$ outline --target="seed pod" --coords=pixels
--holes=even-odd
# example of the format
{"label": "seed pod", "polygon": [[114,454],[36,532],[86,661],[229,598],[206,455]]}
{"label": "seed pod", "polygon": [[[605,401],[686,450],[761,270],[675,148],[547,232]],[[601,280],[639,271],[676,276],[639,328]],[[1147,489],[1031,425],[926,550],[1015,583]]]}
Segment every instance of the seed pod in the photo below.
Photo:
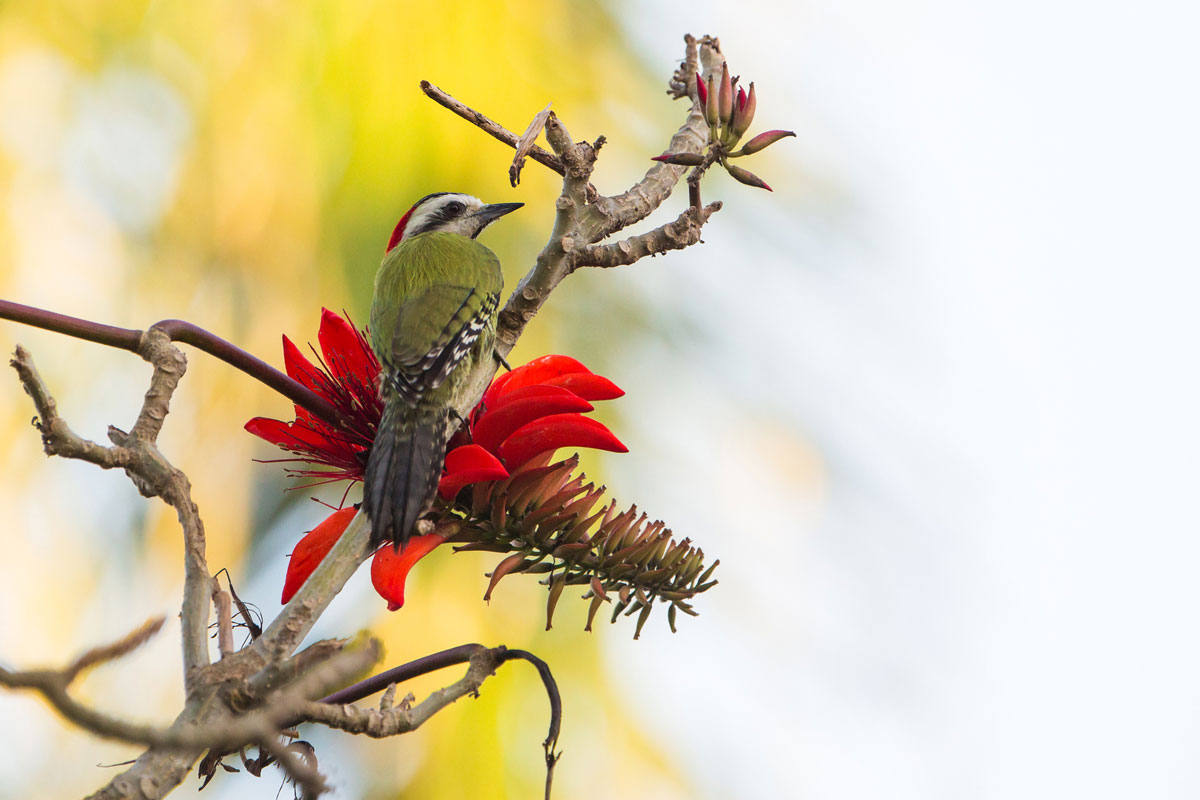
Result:
{"label": "seed pod", "polygon": [[554,611],[560,596],[566,584],[564,572],[554,579],[550,587],[547,608],[547,616],[546,631],[550,630]]}
{"label": "seed pod", "polygon": [[490,602],[490,597],[495,587],[501,579],[515,570],[524,562],[525,554],[519,553],[510,556],[502,560],[493,571],[491,577],[489,584],[484,596],[484,602]]}
{"label": "seed pod", "polygon": [[697,582],[700,583],[706,583],[720,563],[720,559],[717,559],[709,566],[699,578]]}
{"label": "seed pod", "polygon": [[585,631],[591,631],[594,619],[597,612],[605,600],[599,594],[592,597],[588,612],[587,621],[585,627]]}
{"label": "seed pod", "polygon": [[652,606],[648,605],[644,605],[638,618],[633,639],[637,640],[643,627],[649,616],[652,610]]}

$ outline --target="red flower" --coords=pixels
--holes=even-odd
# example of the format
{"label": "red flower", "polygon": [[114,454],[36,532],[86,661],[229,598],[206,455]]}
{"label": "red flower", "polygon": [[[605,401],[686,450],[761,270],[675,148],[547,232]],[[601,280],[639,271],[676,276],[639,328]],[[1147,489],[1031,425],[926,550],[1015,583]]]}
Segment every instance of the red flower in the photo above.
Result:
{"label": "red flower", "polygon": [[309,361],[287,336],[283,337],[284,359],[287,374],[326,399],[337,409],[345,424],[338,429],[299,406],[295,406],[296,418],[292,423],[257,416],[245,424],[247,431],[295,454],[297,458],[278,460],[284,462],[301,462],[326,467],[322,469],[289,468],[289,473],[295,476],[318,478],[317,484],[341,480],[360,481],[364,476],[366,460],[383,409],[377,390],[380,365],[364,334],[335,313],[323,308],[318,336],[321,352],[316,365]]}
{"label": "red flower", "polygon": [[[470,416],[469,425],[451,440],[438,490],[441,500],[451,502],[464,487],[478,482],[507,478],[537,457],[562,447],[589,447],[622,453],[628,450],[603,424],[582,415],[594,409],[590,401],[619,398],[624,392],[609,380],[591,372],[577,360],[563,355],[547,355],[495,378]],[[284,336],[284,358],[288,375],[332,402],[347,424],[337,429],[297,406],[293,423],[257,417],[246,424],[246,430],[296,454],[296,461],[322,466],[326,469],[288,469],[292,475],[321,478],[320,483],[339,480],[362,481],[367,456],[383,409],[376,390],[380,366],[365,335],[337,314],[324,309],[318,337],[322,357],[315,366]],[[387,543],[376,552],[372,566],[372,583],[393,611],[404,603],[404,582],[413,565],[445,540],[441,535],[413,536],[398,553]],[[281,602],[287,603],[341,536],[354,515],[353,507],[338,509],[299,541],[291,554]]]}

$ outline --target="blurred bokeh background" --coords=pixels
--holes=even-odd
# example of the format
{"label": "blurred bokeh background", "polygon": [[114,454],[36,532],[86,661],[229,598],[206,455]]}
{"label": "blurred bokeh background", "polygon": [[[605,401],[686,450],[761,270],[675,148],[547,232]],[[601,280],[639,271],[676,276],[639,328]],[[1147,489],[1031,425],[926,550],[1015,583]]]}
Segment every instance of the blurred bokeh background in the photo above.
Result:
{"label": "blurred bokeh background", "polygon": [[[610,194],[635,181],[685,113],[663,93],[687,31],[720,35],[734,71],[759,88],[758,130],[778,126],[798,131],[749,165],[777,189],[770,195],[713,174],[704,194],[726,201],[699,247],[622,269],[571,276],[523,338],[513,363],[547,352],[569,352],[628,390],[602,413],[632,452],[586,461],[588,472],[721,559],[720,584],[673,636],[659,618],[633,643],[630,620],[582,633],[586,604],[563,597],[553,631],[543,632],[544,589],[512,577],[483,605],[485,559],[437,551],[413,572],[404,610],[388,614],[361,572],[314,635],[342,635],[366,628],[385,639],[391,664],[470,640],[530,649],[553,665],[567,704],[556,797],[667,798],[1191,797],[1200,791],[1196,486],[1197,196],[1194,12],[1181,4],[875,2],[563,2],[73,2],[0,4],[0,297],[126,327],[184,317],[280,364],[280,334],[313,341],[322,305],[365,319],[372,275],[395,220],[420,195],[447,188],[528,206],[485,235],[515,284],[547,237],[558,180],[531,162],[518,189],[507,186],[509,151],[421,96],[423,77],[518,131],[549,101],[576,138],[609,137],[594,182]],[[174,623],[154,644],[78,684],[81,699],[140,720],[167,722],[181,702],[178,650],[179,532],[167,507],[141,499],[124,476],[42,456],[28,401],[10,374],[0,397],[1,660],[9,666],[56,664],[161,612]],[[290,491],[272,450],[240,429],[252,415],[287,416],[289,404],[239,373],[194,352],[160,444],[190,477],[208,529],[210,566],[230,568],[240,594],[273,616],[291,545],[324,516],[311,491]],[[307,731],[339,797],[539,797],[546,704],[535,675],[516,664],[412,735],[380,742]],[[31,696],[0,694],[0,798],[84,795],[138,751],[78,734]],[[26,344],[76,430],[95,439],[133,419],[149,370],[131,355],[2,322],[0,349]],[[273,796],[281,777],[220,774],[204,795],[212,800]],[[456,677],[448,672],[414,684],[417,695]],[[678,197],[646,225],[679,213]]]}

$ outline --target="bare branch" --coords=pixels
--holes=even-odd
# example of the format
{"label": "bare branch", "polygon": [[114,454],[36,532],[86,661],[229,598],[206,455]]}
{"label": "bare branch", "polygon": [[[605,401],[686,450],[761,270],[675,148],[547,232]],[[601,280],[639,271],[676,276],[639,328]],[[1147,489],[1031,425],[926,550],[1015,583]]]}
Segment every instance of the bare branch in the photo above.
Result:
{"label": "bare branch", "polygon": [[381,738],[409,732],[416,729],[440,710],[464,696],[477,693],[484,680],[493,673],[502,661],[503,648],[491,649],[476,645],[472,647],[468,671],[462,679],[450,686],[434,691],[423,703],[411,708],[402,705],[383,712],[374,708],[362,709],[350,704],[338,705],[322,702],[311,702],[301,706],[300,713],[304,720],[321,723],[347,732]]}
{"label": "bare branch", "polygon": [[634,236],[618,242],[604,245],[591,245],[575,250],[572,256],[571,270],[581,267],[602,267],[607,268],[631,264],[647,256],[657,255],[672,250],[683,249],[699,242],[703,225],[711,215],[722,208],[722,203],[718,200],[699,210],[691,205],[675,220],[646,233]]}
{"label": "bare branch", "polygon": [[[686,168],[656,162],[639,182],[625,192],[616,196],[600,198],[589,209],[589,214],[582,224],[588,243],[595,243],[609,235],[643,219],[660,206],[670,194]],[[694,102],[686,120],[671,139],[665,151],[675,153],[701,153],[708,140],[708,128],[699,105]],[[702,77],[719,70],[724,59],[717,39],[705,36],[700,40],[699,59],[703,69]],[[688,42],[689,55],[695,44]]]}
{"label": "bare branch", "polygon": [[[481,113],[468,107],[426,80],[422,80],[419,85],[423,92],[436,102],[475,125],[498,140],[516,149],[520,140],[518,136]],[[564,167],[557,157],[535,145],[529,150],[529,157],[560,174],[564,173]]]}
{"label": "bare branch", "polygon": [[230,595],[220,587],[218,580],[214,577],[211,582],[211,593],[213,605],[217,614],[218,636],[218,650],[222,658],[234,653],[232,618],[232,601]]}
{"label": "bare branch", "polygon": [[548,735],[542,746],[545,752],[546,776],[544,798],[550,800],[554,768],[561,755],[555,751],[560,733],[562,712],[561,697],[555,680],[545,661],[524,650],[507,650],[504,654],[504,660],[520,659],[529,662],[537,669],[547,693],[551,708],[551,717]]}
{"label": "bare branch", "polygon": [[165,622],[165,617],[159,616],[148,620],[136,629],[113,643],[96,647],[82,654],[63,671],[64,684],[68,685],[83,671],[99,664],[122,657],[141,646],[160,631]]}
{"label": "bare branch", "polygon": [[387,688],[425,674],[458,664],[469,662],[472,656],[486,648],[480,644],[465,644],[423,657],[375,675],[323,698],[319,702],[338,705],[356,702]]}
{"label": "bare branch", "polygon": [[126,451],[97,444],[74,433],[66,422],[57,413],[57,404],[38,372],[28,351],[18,344],[10,362],[27,394],[32,398],[38,417],[33,424],[41,433],[44,451],[48,455],[83,460],[106,469],[128,466],[129,455]]}
{"label": "bare branch", "polygon": [[[562,705],[558,688],[547,663],[525,650],[511,650],[504,647],[489,649],[479,644],[466,644],[424,657],[376,675],[306,706],[303,712],[307,719],[349,732],[380,738],[413,731],[438,711],[466,694],[477,694],[482,683],[502,663],[512,660],[525,660],[535,666],[544,684],[551,707],[549,734],[543,744],[547,768],[546,795],[548,799],[554,766],[561,755],[555,752],[561,725]],[[470,663],[470,668],[462,680],[433,694],[418,706],[412,707],[407,701],[394,708],[392,704],[397,684],[430,672],[460,663]],[[361,709],[351,704],[382,690],[386,692],[377,709]]]}
{"label": "bare branch", "polygon": [[[519,283],[498,315],[496,350],[501,357],[506,356],[558,283],[577,266],[575,250],[589,246],[651,214],[668,196],[687,168],[656,162],[639,182],[622,194],[612,197],[597,196],[588,184],[602,138],[591,144],[585,142],[573,143],[561,122],[552,113],[546,121],[545,134],[555,154],[552,167],[564,176],[562,193],[556,202],[556,219],[551,235],[532,268]],[[700,153],[707,142],[708,127],[698,106],[694,102],[684,123],[672,137],[667,151]],[[515,148],[519,138],[425,82],[421,83],[427,95]],[[706,37],[698,41],[688,36],[685,64],[700,62],[706,73],[719,70],[723,59],[717,39]],[[483,393],[494,372],[494,365],[485,360],[477,366],[469,381],[474,391],[467,393],[470,403],[456,410],[465,415]],[[530,155],[536,158],[536,148]]]}
{"label": "bare branch", "polygon": [[696,94],[695,79],[698,72],[698,40],[690,34],[685,34],[685,58],[670,80],[667,93],[675,99],[690,95],[694,98]]}
{"label": "bare branch", "polygon": [[[0,685],[18,689],[36,690],[67,719],[85,730],[102,737],[161,749],[199,751],[210,748],[230,753],[247,744],[265,741],[300,717],[298,713],[326,686],[340,682],[368,667],[377,660],[380,649],[377,641],[371,640],[365,647],[337,654],[281,690],[272,694],[261,708],[238,717],[230,717],[230,711],[214,712],[223,716],[206,720],[208,725],[174,725],[162,728],[125,721],[84,706],[73,699],[67,691],[71,669],[16,672],[0,668]],[[132,636],[145,637],[144,627],[117,645],[126,645]]]}
{"label": "bare branch", "polygon": [[106,468],[122,467],[141,493],[148,497],[159,497],[175,508],[184,532],[185,546],[185,598],[182,610],[185,681],[190,687],[192,669],[208,664],[207,628],[209,575],[206,562],[203,524],[190,495],[190,485],[185,475],[170,464],[157,449],[155,440],[169,408],[170,398],[186,366],[186,361],[161,330],[150,329],[137,349],[154,367],[151,383],[132,433],[127,434],[110,427],[109,436],[116,447],[104,447],[77,436],[57,414],[57,405],[38,373],[28,352],[18,345],[11,362],[40,416],[36,424],[42,435],[47,454],[84,460]]}

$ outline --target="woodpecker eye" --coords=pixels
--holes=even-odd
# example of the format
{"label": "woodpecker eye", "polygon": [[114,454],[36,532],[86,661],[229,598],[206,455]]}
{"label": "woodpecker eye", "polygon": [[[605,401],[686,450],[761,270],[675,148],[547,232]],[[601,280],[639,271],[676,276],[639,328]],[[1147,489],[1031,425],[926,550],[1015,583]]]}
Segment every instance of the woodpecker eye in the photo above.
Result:
{"label": "woodpecker eye", "polygon": [[446,215],[451,217],[461,215],[465,210],[465,206],[462,202],[456,201],[452,201],[443,208]]}

